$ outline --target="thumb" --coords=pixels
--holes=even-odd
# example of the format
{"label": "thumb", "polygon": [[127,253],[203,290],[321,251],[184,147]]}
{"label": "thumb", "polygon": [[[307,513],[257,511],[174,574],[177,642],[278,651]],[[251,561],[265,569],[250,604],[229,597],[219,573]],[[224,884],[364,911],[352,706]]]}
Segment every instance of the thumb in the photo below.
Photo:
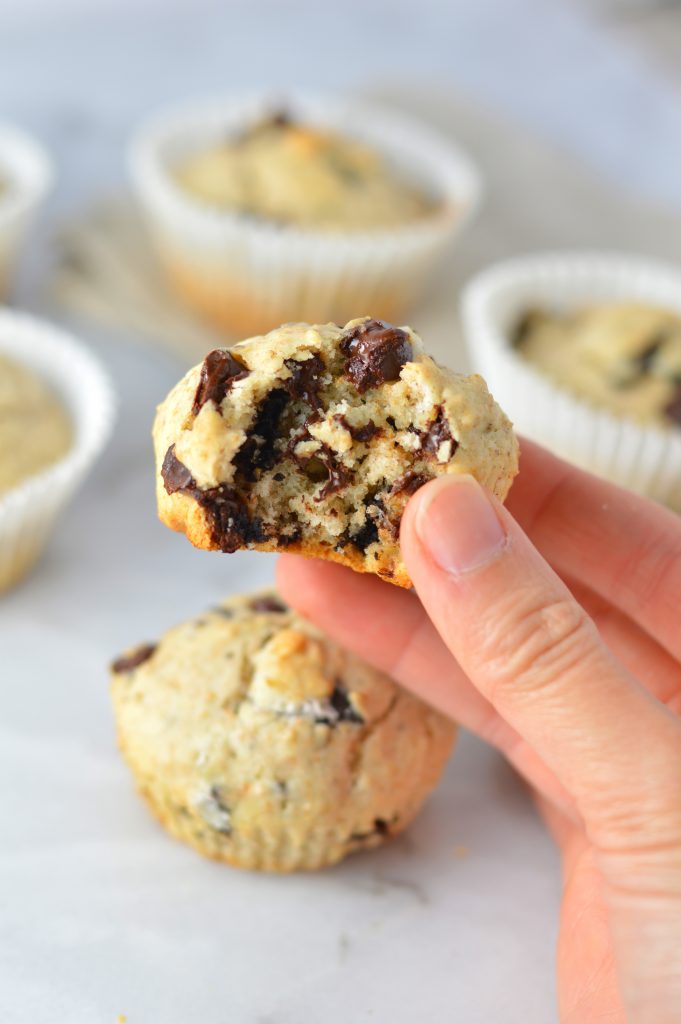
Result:
{"label": "thumb", "polygon": [[409,502],[401,528],[402,552],[418,595],[442,638],[470,680],[539,755],[575,799],[578,809],[587,820],[621,814],[621,802],[616,811],[613,796],[624,797],[641,813],[655,796],[650,777],[660,780],[677,778],[679,723],[636,682],[605,648],[593,623],[506,510],[471,477],[453,475],[434,481],[420,489]]}

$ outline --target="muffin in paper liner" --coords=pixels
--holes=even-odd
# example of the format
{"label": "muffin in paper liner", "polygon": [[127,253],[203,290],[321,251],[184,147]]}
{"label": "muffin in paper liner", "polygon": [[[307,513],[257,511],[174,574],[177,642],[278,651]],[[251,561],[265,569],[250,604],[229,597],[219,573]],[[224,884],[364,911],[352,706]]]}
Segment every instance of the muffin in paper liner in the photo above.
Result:
{"label": "muffin in paper liner", "polygon": [[273,591],[233,598],[168,631],[158,642],[131,649],[112,664],[112,694],[119,744],[142,797],[167,830],[204,855],[243,868],[280,872],[316,869],[333,864],[352,853],[377,847],[408,826],[439,779],[451,750],[456,730],[453,723],[290,611]]}
{"label": "muffin in paper liner", "polygon": [[13,269],[25,236],[49,190],[53,176],[51,161],[43,147],[29,136],[12,125],[0,123],[0,299],[4,298],[9,291]]}
{"label": "muffin in paper liner", "polygon": [[64,407],[71,421],[72,439],[70,448],[62,458],[0,495],[0,591],[6,590],[21,579],[34,565],[48,542],[57,519],[107,441],[113,425],[115,406],[113,390],[105,373],[95,358],[69,334],[49,324],[19,313],[0,308],[0,354],[32,370],[45,381]]}
{"label": "muffin in paper liner", "polygon": [[209,99],[158,115],[140,128],[130,145],[129,162],[133,186],[158,255],[175,290],[206,319],[229,333],[256,334],[288,321],[345,322],[360,311],[397,323],[425,290],[438,263],[477,208],[481,193],[480,177],[470,158],[452,143],[412,120],[363,103],[292,94],[284,105],[296,119],[370,144],[406,178],[438,202],[432,212],[399,226],[361,231],[312,230],[245,217],[234,211],[217,209],[186,193],[169,171],[178,161],[223,138],[239,133],[280,106],[263,94]]}
{"label": "muffin in paper liner", "polygon": [[466,343],[474,368],[481,373],[519,431],[580,466],[681,511],[681,428],[644,424],[592,404],[555,383],[513,349],[512,336],[519,319],[528,309],[537,308],[566,312],[586,306],[614,302],[635,302],[681,313],[681,269],[656,261],[608,252],[554,252],[520,257],[494,265],[475,276],[462,292],[461,309]]}

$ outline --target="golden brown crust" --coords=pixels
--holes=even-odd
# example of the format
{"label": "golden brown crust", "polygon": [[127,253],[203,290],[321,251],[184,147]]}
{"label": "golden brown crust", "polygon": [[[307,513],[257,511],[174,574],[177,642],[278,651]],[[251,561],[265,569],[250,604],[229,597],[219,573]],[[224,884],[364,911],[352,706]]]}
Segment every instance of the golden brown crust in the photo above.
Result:
{"label": "golden brown crust", "polygon": [[[300,320],[312,323],[329,319],[342,323],[351,318],[357,306],[356,289],[335,287],[332,307],[323,296],[319,300],[311,290],[296,298],[287,294],[277,303],[271,297],[265,307],[260,294],[245,281],[238,280],[227,272],[221,273],[189,263],[166,251],[161,258],[171,285],[183,301],[197,311],[203,319],[228,336],[246,337],[266,332],[283,323]],[[387,321],[400,322],[406,312],[406,305],[399,293],[389,289],[378,289],[371,299],[371,307],[375,315]]]}

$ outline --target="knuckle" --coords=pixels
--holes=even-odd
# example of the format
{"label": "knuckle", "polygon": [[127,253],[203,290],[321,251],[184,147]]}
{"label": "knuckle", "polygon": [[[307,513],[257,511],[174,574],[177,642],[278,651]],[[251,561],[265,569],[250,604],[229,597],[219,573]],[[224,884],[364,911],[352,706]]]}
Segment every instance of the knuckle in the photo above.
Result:
{"label": "knuckle", "polygon": [[594,643],[595,629],[583,609],[569,596],[547,604],[534,602],[529,602],[509,608],[506,615],[488,635],[487,650],[494,653],[486,659],[488,676],[494,681],[494,692],[490,694],[491,699],[511,685],[516,692],[520,689],[535,691],[548,687],[581,663]]}

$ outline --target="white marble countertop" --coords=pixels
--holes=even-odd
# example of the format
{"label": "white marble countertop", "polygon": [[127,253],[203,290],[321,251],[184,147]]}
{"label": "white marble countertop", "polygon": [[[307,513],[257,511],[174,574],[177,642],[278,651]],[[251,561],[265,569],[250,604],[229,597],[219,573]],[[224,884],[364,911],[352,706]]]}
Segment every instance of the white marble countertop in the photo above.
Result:
{"label": "white marble countertop", "polygon": [[[148,433],[154,406],[182,370],[175,358],[126,338],[77,325],[112,373],[122,402],[115,439],[64,519],[46,558],[26,582],[0,601],[0,1019],[15,1024],[112,1024],[124,1013],[130,1024],[289,1024],[354,1021],[543,1024],[555,1019],[553,965],[559,891],[558,862],[521,785],[493,753],[465,736],[442,785],[409,833],[377,854],[359,856],[328,873],[279,879],[249,875],[210,864],[165,836],[140,805],[115,750],[105,665],[123,646],[155,635],[227,593],[269,581],[273,560],[263,554],[222,557],[198,552],[156,523]],[[195,93],[259,84],[340,88],[428,81],[493,107],[556,143],[629,197],[638,214],[616,233],[612,213],[604,238],[675,254],[653,229],[681,199],[679,83],[636,38],[561,0],[419,3],[416,25],[412,3],[233,2],[229,5],[148,3],[112,5],[25,0],[19,11],[0,10],[0,91],[4,114],[36,131],[54,152],[59,168],[58,188],[21,269],[20,304],[62,318],[43,294],[54,226],[93,198],[122,186],[124,141],[134,120],[157,103]],[[521,219],[494,199],[471,242],[471,265],[540,236],[535,210]],[[595,213],[575,218],[556,209],[543,242],[597,236]],[[453,309],[421,313],[446,347]],[[543,163],[528,142],[524,157],[550,176],[561,160]],[[572,178],[572,199],[587,192],[579,176]],[[554,182],[544,181],[547,212]],[[508,154],[500,134],[498,164]],[[635,205],[653,200],[649,215]]]}

